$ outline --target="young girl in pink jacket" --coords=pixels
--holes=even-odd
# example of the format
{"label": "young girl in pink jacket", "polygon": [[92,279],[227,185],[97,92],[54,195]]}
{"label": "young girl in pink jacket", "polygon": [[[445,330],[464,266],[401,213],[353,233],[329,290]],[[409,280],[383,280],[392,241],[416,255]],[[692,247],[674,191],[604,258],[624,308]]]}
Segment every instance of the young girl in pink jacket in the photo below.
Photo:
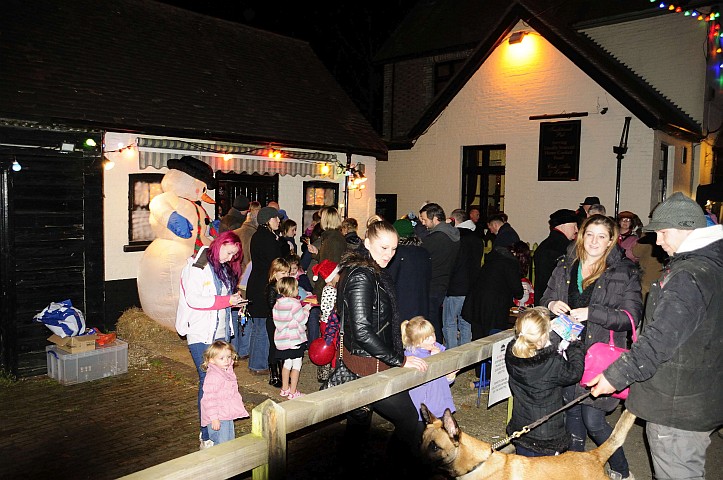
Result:
{"label": "young girl in pink jacket", "polygon": [[204,353],[204,361],[202,366],[206,371],[206,376],[203,385],[203,396],[201,400],[201,425],[208,428],[209,437],[212,444],[206,447],[229,441],[235,438],[233,419],[249,417],[238,388],[237,378],[233,369],[237,356],[232,345],[224,341],[218,340],[212,343]]}
{"label": "young girl in pink jacket", "polygon": [[274,325],[275,323],[274,341],[277,351],[277,360],[283,360],[281,396],[291,399],[303,396],[297,389],[299,376],[303,358],[308,343],[307,338],[306,326],[311,305],[307,304],[303,306],[298,298],[298,281],[292,277],[283,277],[277,283],[279,296],[272,310]]}

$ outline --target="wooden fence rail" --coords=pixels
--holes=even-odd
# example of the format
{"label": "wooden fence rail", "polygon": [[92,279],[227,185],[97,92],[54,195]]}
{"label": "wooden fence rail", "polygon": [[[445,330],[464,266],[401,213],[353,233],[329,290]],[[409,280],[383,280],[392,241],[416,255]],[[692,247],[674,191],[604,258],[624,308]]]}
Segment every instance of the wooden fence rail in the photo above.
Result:
{"label": "wooden fence rail", "polygon": [[330,389],[313,393],[296,399],[279,403],[267,400],[252,410],[252,433],[208,449],[192,453],[123,477],[130,480],[187,479],[225,479],[253,469],[253,480],[270,479],[274,480],[284,478],[286,471],[286,436],[293,432],[314,425],[352,410],[417,386],[451,372],[490,358],[494,343],[512,336],[510,329],[427,358],[429,369],[425,374],[412,369],[394,368]]}

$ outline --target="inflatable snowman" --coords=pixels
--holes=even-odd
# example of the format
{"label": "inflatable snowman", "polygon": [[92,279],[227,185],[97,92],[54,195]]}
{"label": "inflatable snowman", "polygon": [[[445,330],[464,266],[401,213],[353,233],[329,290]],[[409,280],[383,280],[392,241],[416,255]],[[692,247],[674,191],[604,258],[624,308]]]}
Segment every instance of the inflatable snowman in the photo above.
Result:
{"label": "inflatable snowman", "polygon": [[150,204],[150,223],[156,238],[146,249],[140,262],[137,280],[140,301],[144,313],[166,328],[175,330],[175,320],[179,294],[181,271],[187,260],[191,256],[202,246],[210,244],[212,239],[209,235],[210,218],[200,202],[215,203],[206,193],[207,189],[211,190],[215,188],[215,180],[212,169],[209,165],[194,157],[185,156],[179,159],[171,159],[166,163],[169,170],[162,179],[161,185],[163,192],[155,197]]}

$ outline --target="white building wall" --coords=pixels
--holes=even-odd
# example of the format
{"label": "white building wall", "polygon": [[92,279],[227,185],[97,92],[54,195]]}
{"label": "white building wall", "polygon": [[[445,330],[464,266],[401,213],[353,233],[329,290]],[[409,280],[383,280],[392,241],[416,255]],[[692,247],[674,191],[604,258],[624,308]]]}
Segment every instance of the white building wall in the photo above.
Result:
{"label": "white building wall", "polygon": [[[128,196],[129,174],[140,173],[166,173],[166,168],[158,170],[151,167],[144,170],[139,169],[138,155],[136,151],[131,155],[120,153],[109,153],[105,155],[115,161],[114,169],[104,171],[104,219],[105,277],[106,281],[136,278],[139,262],[144,252],[124,252],[123,247],[128,244]],[[329,180],[309,177],[282,175],[279,179],[279,205],[286,210],[289,217],[301,224],[303,201],[303,181]],[[359,219],[365,219],[374,212],[375,184],[373,179],[376,169],[376,161],[369,157],[353,157],[354,163],[361,161],[366,166],[366,175],[369,179],[361,197],[357,199],[350,195],[351,213],[358,215]],[[137,135],[117,133],[107,133],[105,139],[105,151],[117,150],[119,145],[134,145]],[[343,202],[344,177],[338,177],[335,181],[340,184],[340,203]],[[214,219],[214,205],[203,204],[210,217]],[[337,153],[338,158],[346,159],[345,154]],[[207,192],[213,199],[215,190]],[[303,231],[303,227],[297,229],[299,236]]]}
{"label": "white building wall", "polygon": [[618,24],[591,28],[583,30],[591,39],[637,73],[669,99],[673,99],[676,104],[699,123],[703,123],[703,114],[706,64],[705,53],[708,22],[694,20],[681,14],[672,13]]}
{"label": "white building wall", "polygon": [[[616,158],[611,148],[619,144],[625,116],[633,116],[608,93],[607,115],[598,114],[597,104],[607,96],[604,90],[538,34],[531,33],[522,44],[534,49],[526,60],[512,60],[512,47],[506,42],[500,45],[411,150],[389,151],[389,162],[379,162],[377,180],[379,193],[398,193],[398,212],[417,211],[424,200],[436,201],[448,212],[461,206],[461,152],[463,146],[505,144],[507,149],[506,188],[505,210],[513,226],[525,242],[539,242],[547,236],[549,213],[561,208],[576,209],[585,196],[598,196],[611,214],[615,205]],[[580,166],[579,181],[537,182],[537,170],[540,121],[529,121],[530,115],[557,114],[564,112],[590,112],[589,116],[582,118]],[[655,133],[634,117],[631,123],[627,154],[622,164],[620,209],[647,214],[650,209],[651,175]]]}

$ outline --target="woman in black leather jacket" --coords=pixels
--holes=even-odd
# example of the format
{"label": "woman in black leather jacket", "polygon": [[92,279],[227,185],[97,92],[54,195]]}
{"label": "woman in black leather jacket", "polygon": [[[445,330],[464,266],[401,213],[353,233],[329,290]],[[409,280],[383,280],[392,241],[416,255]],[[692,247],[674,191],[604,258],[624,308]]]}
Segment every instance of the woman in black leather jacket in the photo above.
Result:
{"label": "woman in black leather jacket", "polygon": [[[628,334],[632,330],[631,322],[625,311],[629,313],[637,324],[642,314],[641,286],[638,269],[617,245],[618,231],[617,223],[604,215],[594,215],[585,220],[581,227],[574,245],[565,257],[561,258],[552,274],[540,303],[548,308],[553,314],[568,313],[572,319],[585,325],[581,337],[586,350],[595,342],[608,343],[612,330],[615,346],[626,347]],[[606,420],[606,414],[618,407],[619,401],[612,397],[602,397],[594,399],[588,398],[564,412],[567,430],[572,434],[571,451],[584,451],[587,434],[600,446],[611,434],[612,428]],[[611,478],[633,478],[621,447],[610,458]],[[563,395],[566,402],[584,393],[585,389],[580,384],[564,388]]]}
{"label": "woman in black leather jacket", "polygon": [[[394,255],[398,244],[397,233],[391,224],[374,215],[369,221],[363,249],[346,252],[341,261],[342,270],[338,286],[337,308],[343,327],[343,359],[349,369],[361,376],[367,376],[382,370],[400,366],[426,371],[427,363],[419,357],[405,356],[401,340],[401,323],[396,307],[393,282],[383,270]],[[421,424],[418,420],[418,415],[408,393],[404,391],[376,402],[370,407],[395,425],[394,437],[416,453],[418,443],[421,437]],[[369,424],[372,416],[367,416],[362,423]]]}

